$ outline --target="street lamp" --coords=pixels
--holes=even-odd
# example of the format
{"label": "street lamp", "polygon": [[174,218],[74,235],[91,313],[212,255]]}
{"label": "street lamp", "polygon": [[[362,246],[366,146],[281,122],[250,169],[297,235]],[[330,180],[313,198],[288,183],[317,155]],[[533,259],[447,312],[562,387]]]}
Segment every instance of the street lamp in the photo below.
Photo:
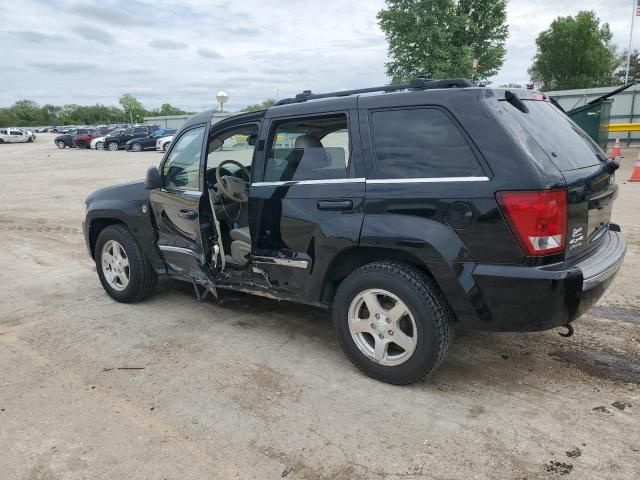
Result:
{"label": "street lamp", "polygon": [[220,109],[222,113],[224,110],[224,103],[228,102],[229,97],[227,93],[226,92],[221,90],[217,92],[216,97],[216,98],[220,104]]}

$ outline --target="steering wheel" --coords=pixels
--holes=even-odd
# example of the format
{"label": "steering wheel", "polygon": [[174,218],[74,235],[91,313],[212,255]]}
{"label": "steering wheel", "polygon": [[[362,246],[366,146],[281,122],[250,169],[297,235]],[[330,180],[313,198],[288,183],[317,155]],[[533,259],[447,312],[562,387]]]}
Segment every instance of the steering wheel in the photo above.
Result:
{"label": "steering wheel", "polygon": [[249,182],[237,177],[229,175],[222,175],[222,167],[228,164],[236,165],[245,175],[249,181],[251,177],[247,168],[240,163],[234,160],[223,160],[217,167],[215,171],[216,180],[220,191],[228,198],[233,201],[239,203],[246,203],[248,200],[248,195],[247,191]]}

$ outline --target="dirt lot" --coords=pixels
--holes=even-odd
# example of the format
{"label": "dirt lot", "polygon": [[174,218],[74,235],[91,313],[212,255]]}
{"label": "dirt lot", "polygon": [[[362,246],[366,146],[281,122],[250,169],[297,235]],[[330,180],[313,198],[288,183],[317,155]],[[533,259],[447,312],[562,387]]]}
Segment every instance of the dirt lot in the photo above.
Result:
{"label": "dirt lot", "polygon": [[161,154],[57,150],[50,135],[40,134],[35,144],[0,145],[0,478],[5,479],[269,479],[273,478],[400,479],[426,478],[443,479],[640,479],[640,183],[626,183],[637,152],[628,151],[618,178],[621,188],[613,219],[622,225],[628,244],[628,258],[610,291],[591,312],[576,323],[576,336],[563,340],[556,331],[532,334],[492,334],[460,332],[446,362],[427,383],[395,388],[360,375],[339,349],[326,312],[239,294],[223,293],[221,300],[197,303],[188,284],[167,282],[149,300],[135,306],[113,302],[100,287],[93,263],[86,254],[81,231],[84,198],[94,189],[143,176],[148,165],[159,162]]}

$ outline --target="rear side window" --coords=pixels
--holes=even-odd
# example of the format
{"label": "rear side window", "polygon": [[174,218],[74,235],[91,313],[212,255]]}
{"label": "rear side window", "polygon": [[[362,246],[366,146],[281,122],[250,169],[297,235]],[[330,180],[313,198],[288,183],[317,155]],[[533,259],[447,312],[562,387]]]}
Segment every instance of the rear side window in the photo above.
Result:
{"label": "rear side window", "polygon": [[347,116],[342,115],[323,117],[301,118],[276,123],[271,133],[265,170],[264,180],[268,182],[321,180],[342,179],[348,177],[348,171],[350,152],[350,143]]}
{"label": "rear side window", "polygon": [[543,101],[525,101],[525,104],[530,112],[524,113],[512,107],[505,108],[510,115],[516,118],[518,122],[535,140],[547,154],[561,171],[571,170],[600,164],[599,155],[604,155],[596,143],[565,114],[549,102]]}
{"label": "rear side window", "polygon": [[386,179],[437,178],[448,177],[476,177],[485,175],[472,150],[459,129],[448,115],[439,109],[431,108],[379,111],[371,113],[371,121],[376,160],[379,178]]}

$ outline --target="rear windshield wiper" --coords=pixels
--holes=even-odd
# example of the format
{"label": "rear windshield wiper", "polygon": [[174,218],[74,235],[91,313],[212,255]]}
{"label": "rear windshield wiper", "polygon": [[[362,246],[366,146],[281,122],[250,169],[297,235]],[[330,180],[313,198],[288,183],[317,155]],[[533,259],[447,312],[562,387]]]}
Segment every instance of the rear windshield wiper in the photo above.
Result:
{"label": "rear windshield wiper", "polygon": [[528,108],[516,93],[507,90],[505,93],[505,100],[510,104],[519,110],[524,113],[530,113]]}

